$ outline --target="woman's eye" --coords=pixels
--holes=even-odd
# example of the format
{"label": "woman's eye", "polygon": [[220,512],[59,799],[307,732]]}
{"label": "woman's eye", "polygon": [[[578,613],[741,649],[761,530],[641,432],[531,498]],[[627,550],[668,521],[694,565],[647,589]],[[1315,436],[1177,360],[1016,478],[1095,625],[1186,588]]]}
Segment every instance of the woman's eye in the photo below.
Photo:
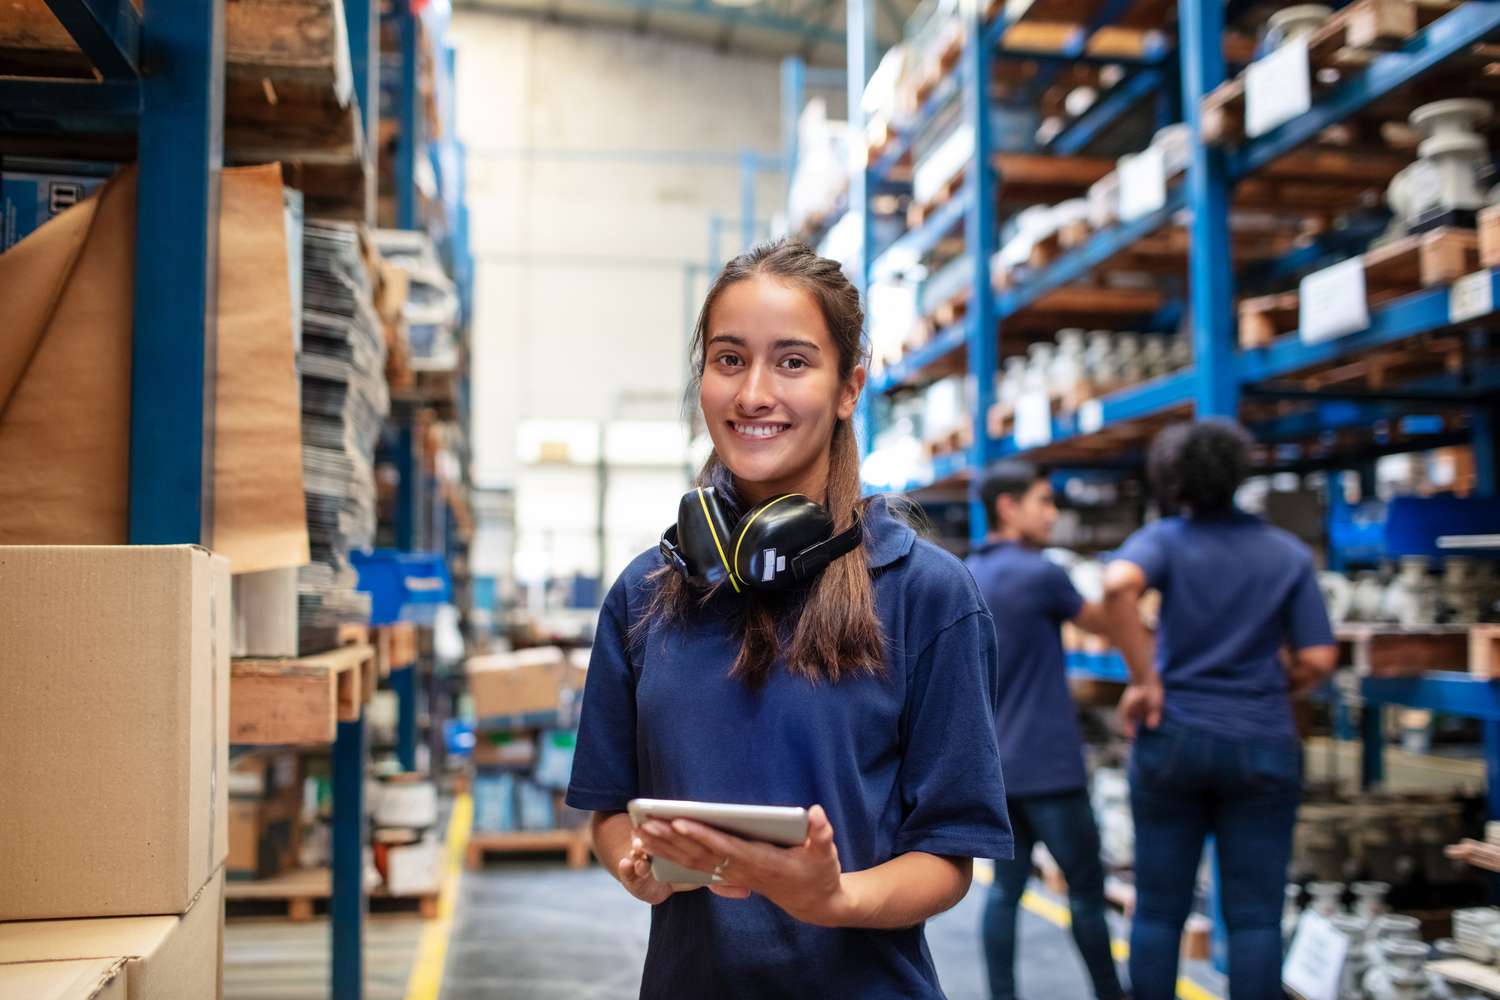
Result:
{"label": "woman's eye", "polygon": [[792,370],[799,370],[808,366],[805,358],[795,357],[789,357],[783,360],[782,365]]}
{"label": "woman's eye", "polygon": [[716,360],[716,363],[722,366],[731,367],[738,367],[742,363],[740,358],[731,354],[720,355]]}

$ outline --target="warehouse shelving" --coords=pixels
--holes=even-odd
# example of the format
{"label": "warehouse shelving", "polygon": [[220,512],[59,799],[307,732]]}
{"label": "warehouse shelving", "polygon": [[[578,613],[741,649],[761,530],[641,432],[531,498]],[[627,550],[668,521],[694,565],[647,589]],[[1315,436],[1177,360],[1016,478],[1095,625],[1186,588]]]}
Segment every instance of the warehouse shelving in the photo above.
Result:
{"label": "warehouse shelving", "polygon": [[[1344,156],[1306,147],[1325,129],[1393,99],[1420,104],[1409,86],[1500,31],[1500,4],[1476,0],[1442,11],[1392,51],[1377,52],[1316,97],[1311,110],[1264,135],[1226,151],[1201,141],[1213,93],[1227,82],[1224,12],[1216,5],[1182,4],[1177,25],[1161,23],[1161,8],[1123,3],[1035,3],[1013,18],[970,9],[962,57],[927,98],[911,127],[893,136],[851,180],[850,210],[861,213],[865,252],[856,274],[864,287],[902,263],[928,254],[963,224],[965,256],[974,265],[967,316],[939,331],[873,378],[863,412],[865,447],[873,440],[874,398],[917,384],[935,374],[965,369],[976,378],[971,420],[976,431],[985,426],[999,351],[1044,296],[1088,275],[1158,232],[1186,221],[1190,250],[1184,258],[1196,361],[1191,368],[1105,395],[1092,408],[1056,417],[1044,457],[1082,462],[1136,459],[1154,420],[1186,413],[1241,415],[1241,400],[1261,399],[1276,382],[1346,362],[1464,323],[1488,322],[1488,315],[1454,317],[1450,311],[1454,292],[1446,285],[1424,289],[1372,308],[1370,328],[1337,340],[1308,345],[1291,334],[1262,349],[1238,350],[1231,298],[1237,277],[1227,218],[1231,202],[1266,204],[1285,195],[1278,183],[1347,178],[1347,198],[1385,183],[1402,162],[1391,157]],[[994,289],[987,261],[993,251],[1004,181],[986,138],[991,64],[1008,56],[999,45],[1007,29],[1056,7],[1082,26],[1068,44],[1076,54],[1095,31],[1128,14],[1129,23],[1175,33],[1176,43],[1125,64],[1131,70],[1115,87],[1140,99],[1165,85],[1176,56],[1183,108],[1194,139],[1189,167],[1156,213],[1100,231],[1013,287]],[[899,184],[912,139],[955,96],[963,101],[965,122],[976,134],[976,154],[957,194],[886,248],[871,245],[871,198]],[[917,489],[966,477],[971,481],[971,533],[977,542],[985,530],[973,472],[1006,455],[1034,452],[1014,440],[975,432],[962,457],[939,456],[930,476],[906,485]],[[1245,268],[1244,275],[1264,279],[1291,274],[1348,243],[1335,234]],[[1482,489],[1494,488],[1494,409],[1472,400],[1467,434],[1478,447]],[[1427,409],[1446,401],[1401,397],[1398,386],[1361,387],[1355,404],[1386,416]],[[850,35],[850,98],[855,134],[864,134],[858,111],[865,73],[866,40]],[[1123,100],[1091,109],[1094,134],[1127,104]],[[851,32],[868,22],[865,0],[850,0]],[[1316,407],[1299,424],[1311,437],[1326,429]],[[1010,53],[1046,63],[1046,53]],[[1482,368],[1470,374],[1477,385],[1490,378]],[[1328,389],[1348,401],[1348,385]],[[1386,450],[1411,445],[1398,437]],[[1359,458],[1380,450],[1378,441]]]}

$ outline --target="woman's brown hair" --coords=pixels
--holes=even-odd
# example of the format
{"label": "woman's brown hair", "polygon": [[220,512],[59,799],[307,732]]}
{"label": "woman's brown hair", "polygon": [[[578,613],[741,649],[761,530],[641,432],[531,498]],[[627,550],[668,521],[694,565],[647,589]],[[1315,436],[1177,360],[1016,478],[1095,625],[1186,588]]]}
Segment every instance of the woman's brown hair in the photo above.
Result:
{"label": "woman's brown hair", "polygon": [[[741,645],[730,675],[756,686],[764,681],[783,651],[789,671],[811,680],[838,681],[848,676],[877,673],[883,669],[884,637],[876,614],[867,553],[862,545],[829,565],[806,591],[780,594],[749,591],[741,597]],[[689,396],[695,400],[706,362],[707,326],[716,300],[733,284],[764,275],[808,292],[818,305],[837,352],[839,381],[846,382],[864,359],[862,336],[864,318],[859,296],[837,262],[821,257],[802,243],[780,240],[759,245],[730,261],[711,285],[697,319],[691,350],[693,377]],[[811,498],[824,504],[840,532],[864,515],[857,444],[849,421],[838,420],[832,433],[827,498]],[[646,615],[636,624],[643,630],[656,619],[681,619],[715,593],[695,586],[667,566],[652,574],[655,587]],[[713,486],[729,506],[742,511],[731,472],[714,452],[697,475],[697,485]]]}

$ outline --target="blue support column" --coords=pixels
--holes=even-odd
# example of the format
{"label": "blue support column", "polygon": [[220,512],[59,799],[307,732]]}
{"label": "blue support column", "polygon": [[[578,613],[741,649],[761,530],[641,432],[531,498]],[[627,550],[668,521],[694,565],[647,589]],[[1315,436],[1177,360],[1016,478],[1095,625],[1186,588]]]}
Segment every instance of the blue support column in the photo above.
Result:
{"label": "blue support column", "polygon": [[414,663],[391,669],[390,683],[398,701],[397,738],[397,756],[403,771],[412,772],[416,770],[417,721],[416,670]]}
{"label": "blue support column", "polygon": [[343,0],[349,38],[354,97],[358,101],[367,172],[365,207],[365,221],[373,224],[375,212],[379,103],[379,4],[370,0]]}
{"label": "blue support column", "polygon": [[789,198],[799,154],[799,118],[806,99],[806,64],[800,57],[790,56],[783,59],[781,66],[781,105],[783,148],[786,189]]}
{"label": "blue support column", "polygon": [[397,454],[398,480],[395,519],[395,541],[397,550],[408,552],[415,550],[417,514],[416,510],[419,469],[416,460],[416,452],[411,412],[403,408],[395,417],[398,422],[397,441]]}
{"label": "blue support column", "polygon": [[1330,470],[1326,477],[1326,487],[1327,496],[1325,528],[1327,536],[1328,570],[1342,572],[1346,567],[1345,551],[1334,542],[1334,526],[1343,520],[1348,507],[1343,486],[1344,470]]}
{"label": "blue support column", "polygon": [[364,853],[367,837],[364,804],[365,763],[367,758],[367,739],[365,721],[362,717],[355,721],[338,723],[332,762],[333,819],[331,853],[331,930],[332,940],[331,997],[335,1000],[361,1000],[364,988],[363,933],[367,904],[363,881]]}
{"label": "blue support column", "polygon": [[1361,728],[1361,736],[1363,745],[1361,779],[1363,787],[1368,788],[1383,781],[1384,773],[1384,711],[1381,705],[1366,701],[1362,709]]}
{"label": "blue support column", "polygon": [[[848,86],[847,91],[849,131],[852,142],[858,145],[864,142],[865,126],[862,109],[863,94],[873,63],[873,38],[874,12],[871,0],[848,0],[846,17]],[[859,168],[851,171],[847,209],[857,220],[859,253],[853,281],[867,306],[870,266],[874,253],[872,242],[872,223],[868,192],[870,177],[868,166],[859,156]],[[875,394],[867,388],[861,398],[856,416],[856,431],[861,456],[867,455],[873,446],[874,434]]]}
{"label": "blue support column", "polygon": [[975,381],[974,409],[970,416],[973,433],[970,449],[969,514],[971,543],[979,545],[987,535],[987,516],[980,494],[983,473],[989,462],[991,444],[987,430],[987,415],[994,398],[994,380],[999,348],[995,303],[990,277],[990,263],[998,241],[996,180],[989,153],[992,148],[989,88],[992,55],[987,39],[983,4],[971,3],[966,13],[968,19],[963,82],[964,116],[973,132],[975,154],[968,169],[970,194],[965,211],[965,240],[972,271],[966,336],[968,371]]}
{"label": "blue support column", "polygon": [[402,68],[399,107],[399,131],[395,170],[397,193],[397,227],[403,229],[417,229],[417,193],[415,183],[415,173],[421,129],[421,109],[417,86],[418,54],[418,23],[410,8],[410,0],[397,0]]}
{"label": "blue support column", "polygon": [[1221,151],[1202,142],[1202,98],[1225,80],[1223,6],[1217,3],[1186,3],[1178,5],[1183,107],[1192,133],[1191,155],[1186,182],[1192,212],[1189,272],[1196,382],[1196,416],[1237,416],[1239,385],[1235,354],[1232,269],[1229,233],[1229,184],[1227,167]]}
{"label": "blue support column", "polygon": [[1472,427],[1471,435],[1477,494],[1483,497],[1494,497],[1500,489],[1500,405],[1492,403],[1474,408],[1470,412]]}
{"label": "blue support column", "polygon": [[151,0],[141,31],[141,113],[138,134],[137,234],[131,384],[128,539],[131,544],[212,543],[212,481],[216,359],[219,207],[224,91],[224,5],[197,0]]}

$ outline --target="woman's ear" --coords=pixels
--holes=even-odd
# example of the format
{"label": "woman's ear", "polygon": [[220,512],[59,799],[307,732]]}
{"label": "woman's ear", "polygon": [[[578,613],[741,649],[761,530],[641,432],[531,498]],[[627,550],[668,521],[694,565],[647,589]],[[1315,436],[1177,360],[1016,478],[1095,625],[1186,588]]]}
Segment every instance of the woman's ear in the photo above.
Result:
{"label": "woman's ear", "polygon": [[855,368],[848,379],[841,385],[837,410],[837,415],[840,420],[848,421],[853,415],[860,396],[866,384],[867,374],[865,367],[861,365]]}

